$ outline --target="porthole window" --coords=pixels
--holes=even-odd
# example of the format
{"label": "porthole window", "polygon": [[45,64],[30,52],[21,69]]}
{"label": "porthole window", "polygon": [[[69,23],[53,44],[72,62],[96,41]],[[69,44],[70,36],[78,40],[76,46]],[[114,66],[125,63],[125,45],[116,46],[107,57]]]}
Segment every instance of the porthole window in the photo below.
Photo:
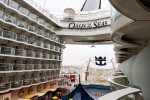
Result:
{"label": "porthole window", "polygon": [[33,91],[33,88],[31,87],[29,87],[28,92],[30,95]]}

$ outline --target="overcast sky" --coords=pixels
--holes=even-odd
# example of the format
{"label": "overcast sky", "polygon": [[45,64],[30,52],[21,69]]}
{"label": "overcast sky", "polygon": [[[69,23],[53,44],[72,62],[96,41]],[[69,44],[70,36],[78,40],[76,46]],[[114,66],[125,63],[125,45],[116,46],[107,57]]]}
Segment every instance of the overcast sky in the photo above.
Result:
{"label": "overcast sky", "polygon": [[[113,57],[113,62],[114,60],[114,52],[113,50],[114,46],[112,45],[96,45],[95,47],[91,48],[91,45],[66,45],[66,47],[63,52],[63,59],[62,64],[63,66],[72,65],[79,66],[83,65],[85,66],[87,65],[86,61],[87,62],[89,58],[93,60],[95,60],[95,56],[99,57],[100,56],[105,57],[105,55],[108,61],[107,62],[107,66],[101,67],[104,68],[112,68],[112,63],[111,65],[110,61]],[[71,7],[72,8],[76,11],[74,12],[79,12],[82,6],[85,1],[86,0],[34,0],[35,1],[40,5],[43,7],[44,7],[44,1],[45,1],[45,8],[49,10],[51,10],[49,11],[55,15],[62,15],[65,8]],[[110,9],[110,6],[108,0],[102,0],[102,3],[101,8],[104,9]],[[100,67],[95,65],[95,61],[91,61],[93,62],[90,64],[92,67]]]}

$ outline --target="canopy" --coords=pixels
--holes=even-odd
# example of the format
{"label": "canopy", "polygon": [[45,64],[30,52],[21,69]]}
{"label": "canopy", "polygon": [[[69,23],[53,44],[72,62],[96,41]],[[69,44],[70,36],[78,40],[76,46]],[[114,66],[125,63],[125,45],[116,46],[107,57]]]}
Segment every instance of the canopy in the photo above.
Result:
{"label": "canopy", "polygon": [[78,84],[78,85],[71,93],[67,95],[63,95],[62,98],[62,100],[68,100],[72,98],[74,100],[95,100],[95,98],[86,91],[81,84]]}

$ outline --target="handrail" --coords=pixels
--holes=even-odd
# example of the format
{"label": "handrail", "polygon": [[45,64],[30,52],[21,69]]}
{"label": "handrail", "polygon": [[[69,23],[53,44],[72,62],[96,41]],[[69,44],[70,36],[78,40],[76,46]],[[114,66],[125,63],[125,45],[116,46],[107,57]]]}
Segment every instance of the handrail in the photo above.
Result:
{"label": "handrail", "polygon": [[127,95],[141,92],[140,89],[138,89],[129,87],[124,89],[119,90],[109,93],[108,94],[103,96],[96,100],[111,100],[109,99],[113,100],[116,100],[122,97],[127,96]]}
{"label": "handrail", "polygon": [[109,82],[115,85],[125,88],[129,87],[128,86],[122,85],[115,82],[114,79],[121,78],[126,78],[126,76],[113,76],[115,77],[111,77],[107,79]]}

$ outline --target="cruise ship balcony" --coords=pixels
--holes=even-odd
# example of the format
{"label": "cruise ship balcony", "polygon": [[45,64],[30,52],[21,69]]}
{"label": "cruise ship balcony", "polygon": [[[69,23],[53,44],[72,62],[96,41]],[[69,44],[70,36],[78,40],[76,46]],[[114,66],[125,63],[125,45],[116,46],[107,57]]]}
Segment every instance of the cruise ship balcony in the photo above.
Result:
{"label": "cruise ship balcony", "polygon": [[25,70],[34,70],[34,64],[25,64]]}
{"label": "cruise ship balcony", "polygon": [[23,81],[21,80],[19,81],[12,81],[11,84],[11,89],[12,89],[15,88],[13,89],[20,88],[23,86]]}
{"label": "cruise ship balcony", "polygon": [[42,77],[40,77],[40,82],[46,82],[46,77],[44,76]]}
{"label": "cruise ship balcony", "polygon": [[23,79],[23,86],[27,86],[32,84],[32,79]]}
{"label": "cruise ship balcony", "polygon": [[4,93],[2,92],[9,90],[11,87],[11,83],[9,82],[5,82],[7,83],[0,83],[0,93]]}
{"label": "cruise ship balcony", "polygon": [[13,69],[13,64],[5,63],[0,63],[0,74],[1,72],[4,73],[4,71],[12,71]]}
{"label": "cruise ship balcony", "polygon": [[14,72],[23,71],[25,69],[25,65],[23,64],[13,64],[13,70]]}
{"label": "cruise ship balcony", "polygon": [[51,76],[47,76],[47,81],[51,81],[53,78]]}
{"label": "cruise ship balcony", "polygon": [[40,81],[41,80],[37,77],[34,77],[32,80],[32,84],[38,84]]}
{"label": "cruise ship balcony", "polygon": [[34,70],[38,70],[42,69],[42,65],[40,64],[34,64]]}
{"label": "cruise ship balcony", "polygon": [[48,64],[42,64],[42,69],[48,69]]}

